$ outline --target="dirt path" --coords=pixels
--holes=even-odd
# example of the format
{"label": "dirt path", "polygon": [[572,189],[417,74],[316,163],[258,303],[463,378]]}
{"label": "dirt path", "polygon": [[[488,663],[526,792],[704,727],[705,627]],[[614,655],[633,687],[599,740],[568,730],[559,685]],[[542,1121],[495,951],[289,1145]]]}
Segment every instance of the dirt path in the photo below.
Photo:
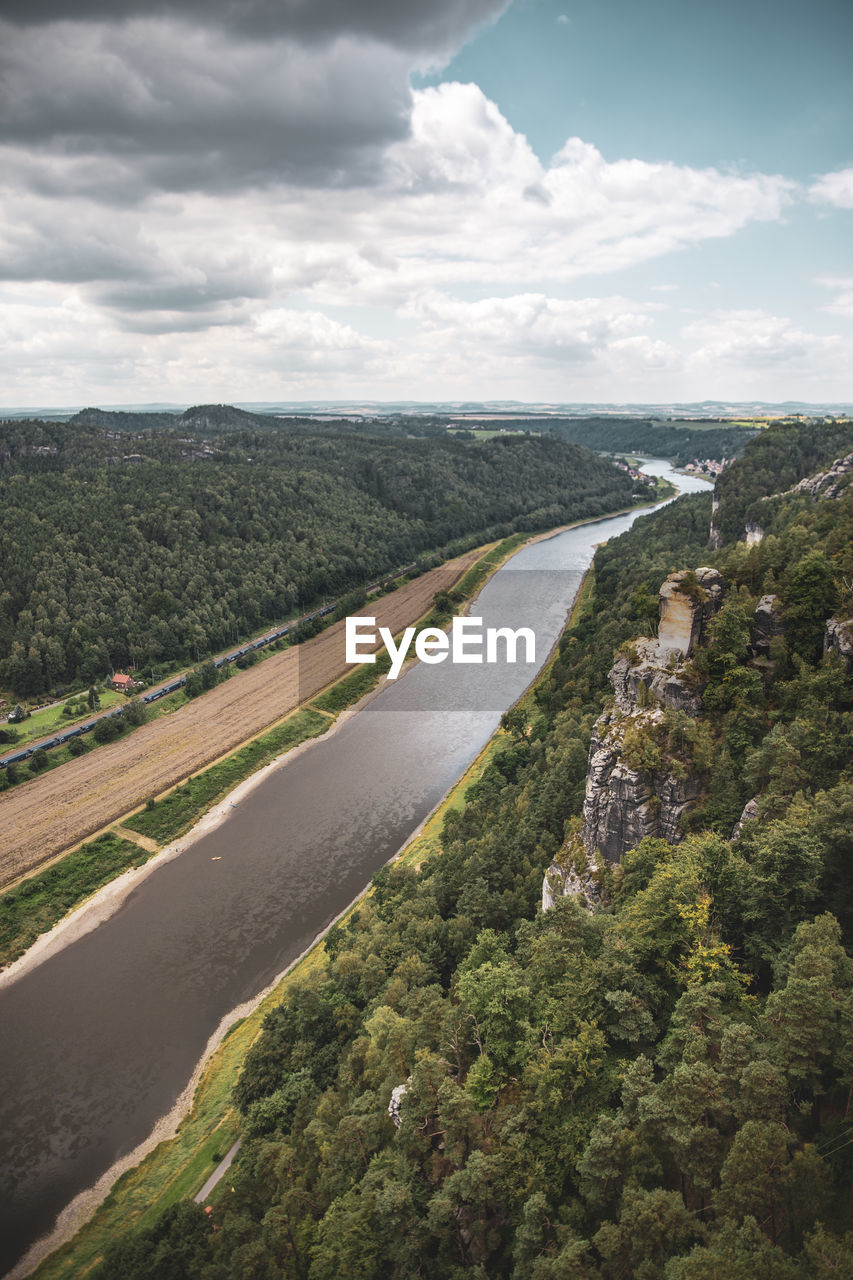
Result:
{"label": "dirt path", "polygon": [[[178,711],[135,730],[129,738],[105,745],[44,775],[0,795],[0,889],[128,813],[151,796],[159,794],[274,724],[306,699],[345,674],[343,620],[310,641],[271,657],[221,684]],[[396,633],[426,614],[437,590],[447,589],[483,552],[477,549],[426,574],[362,610]]]}

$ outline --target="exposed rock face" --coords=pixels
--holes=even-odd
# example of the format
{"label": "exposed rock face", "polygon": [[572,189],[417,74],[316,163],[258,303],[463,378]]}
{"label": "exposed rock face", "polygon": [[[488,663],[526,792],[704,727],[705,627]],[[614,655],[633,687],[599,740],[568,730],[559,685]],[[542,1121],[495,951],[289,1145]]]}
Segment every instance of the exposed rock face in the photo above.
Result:
{"label": "exposed rock face", "polygon": [[662,655],[656,639],[640,639],[634,643],[630,657],[623,654],[618,655],[609,674],[616,698],[617,707],[627,715],[648,702],[686,712],[694,718],[701,711],[701,696],[698,688],[693,682],[693,671],[689,665],[675,661],[661,665]]}
{"label": "exposed rock face", "polygon": [[543,883],[542,910],[546,911],[553,907],[559,897],[580,895],[590,910],[598,904],[601,896],[599,886],[595,877],[595,860],[587,854],[585,863],[579,872],[576,865],[578,852],[583,850],[582,842],[578,850],[578,838],[574,837],[561,852],[561,862],[553,861],[545,874]]}
{"label": "exposed rock face", "polygon": [[715,490],[712,500],[712,511],[709,535],[709,544],[711,549],[716,550],[722,546],[722,535],[717,523],[716,517],[721,504]]}
{"label": "exposed rock face", "polygon": [[667,766],[657,770],[631,768],[624,758],[625,736],[627,728],[654,736],[655,729],[662,724],[665,709],[680,710],[695,718],[701,712],[701,688],[689,656],[723,601],[723,580],[716,570],[704,567],[688,577],[688,570],[670,575],[661,587],[659,637],[638,639],[618,656],[609,674],[615,695],[615,707],[597,719],[591,740],[581,834],[569,839],[547,872],[543,886],[542,910],[547,910],[560,895],[580,894],[590,907],[595,905],[600,895],[594,874],[596,852],[611,864],[646,837],[658,837],[674,843],[681,839],[680,819],[698,797],[699,785],[693,778],[676,776]]}
{"label": "exposed rock face", "polygon": [[849,670],[853,668],[853,618],[843,621],[833,618],[826,623],[824,642],[824,653],[834,653],[841,657]]}
{"label": "exposed rock face", "polygon": [[753,797],[746,805],[741,815],[732,832],[731,840],[734,844],[740,838],[743,828],[746,822],[756,820],[759,816],[759,807],[757,799]]}
{"label": "exposed rock face", "polygon": [[809,494],[812,498],[837,498],[844,492],[850,482],[850,474],[853,470],[853,452],[844,458],[836,460],[828,470],[803,479],[788,492]]}
{"label": "exposed rock face", "polygon": [[771,641],[784,632],[784,626],[778,604],[778,599],[776,595],[769,594],[761,597],[755,611],[751,631],[752,646],[755,653],[766,656],[769,652]]}
{"label": "exposed rock face", "polygon": [[401,1108],[403,1099],[408,1090],[408,1083],[397,1085],[392,1091],[387,1111],[387,1113],[397,1129],[401,1124]]}
{"label": "exposed rock face", "polygon": [[748,546],[756,545],[762,541],[765,535],[762,527],[757,522],[747,522],[745,528],[745,540]]}
{"label": "exposed rock face", "polygon": [[[597,848],[607,862],[617,862],[627,850],[635,847],[646,836],[660,837],[676,843],[680,838],[679,820],[698,795],[698,785],[690,778],[681,781],[668,773],[633,769],[622,758],[624,734],[630,719],[616,712],[607,712],[596,721],[591,744],[583,817],[582,838],[588,854],[592,858]],[[655,710],[632,718],[648,725],[661,720],[661,711]]]}
{"label": "exposed rock face", "polygon": [[700,588],[690,589],[687,570],[669,575],[660,589],[660,621],[658,635],[658,646],[662,653],[668,654],[678,652],[686,659],[700,639],[710,619],[719,609],[723,595],[723,579],[716,569],[704,567],[696,570],[695,576]]}

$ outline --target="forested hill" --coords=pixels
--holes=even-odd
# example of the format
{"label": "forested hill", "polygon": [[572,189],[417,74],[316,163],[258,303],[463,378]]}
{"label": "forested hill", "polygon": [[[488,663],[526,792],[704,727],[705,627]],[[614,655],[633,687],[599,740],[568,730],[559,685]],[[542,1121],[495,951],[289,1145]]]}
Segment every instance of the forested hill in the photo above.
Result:
{"label": "forested hill", "polygon": [[517,530],[534,530],[628,506],[643,486],[585,449],[542,438],[515,437],[474,444],[448,439],[409,440],[242,429],[231,420],[219,434],[195,435],[185,426],[131,432],[96,417],[72,423],[14,422],[0,426],[0,686],[26,698],[76,679],[88,682],[129,664],[141,669],[200,658],[327,596],[336,596],[439,549],[460,549]]}
{"label": "forested hill", "polygon": [[722,423],[712,424],[683,421],[674,423],[635,418],[614,418],[610,416],[590,416],[581,418],[501,420],[501,426],[518,430],[525,428],[549,433],[560,439],[605,452],[634,454],[670,458],[678,467],[696,459],[731,459],[739,455],[751,439],[760,432],[758,428]]}
{"label": "forested hill", "polygon": [[761,500],[769,495],[787,490],[806,477],[853,451],[853,424],[849,421],[827,424],[803,423],[780,424],[771,431],[764,432],[751,442],[737,468],[722,473],[716,482],[715,491],[718,507],[714,523],[722,540],[731,541],[743,536],[746,523],[754,520],[761,524]]}
{"label": "forested hill", "polygon": [[[656,622],[658,589],[669,572],[708,565],[709,497],[685,498],[644,519],[596,553],[591,589],[533,703],[507,716],[505,748],[444,825],[441,852],[418,869],[398,864],[375,877],[375,892],[327,941],[327,960],[293,986],[244,1063],[234,1096],[243,1116],[243,1147],[209,1218],[191,1201],[171,1206],[147,1231],[113,1244],[96,1280],[243,1280],[340,1280],[462,1280],[840,1280],[853,1275],[853,751],[853,625],[826,626],[853,616],[853,486],[794,493],[769,504],[763,541],[729,542],[710,557],[726,583],[724,601],[693,661],[703,713],[649,712],[630,744],[635,771],[667,769],[696,782],[695,801],[676,844],[648,838],[598,874],[601,899],[595,910],[573,896],[539,910],[543,871],[578,831],[592,724],[612,694],[606,676],[617,646],[630,649]],[[790,488],[788,471],[766,450],[752,454],[743,476],[769,492]],[[769,593],[779,623],[758,651],[752,622],[756,603]],[[733,822],[752,799],[754,816],[733,841]]]}

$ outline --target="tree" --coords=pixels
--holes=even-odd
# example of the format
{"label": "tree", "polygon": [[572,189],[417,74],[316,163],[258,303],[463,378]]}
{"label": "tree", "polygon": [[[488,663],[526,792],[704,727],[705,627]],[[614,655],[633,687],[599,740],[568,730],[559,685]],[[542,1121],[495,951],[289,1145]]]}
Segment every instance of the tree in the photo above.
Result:
{"label": "tree", "polygon": [[132,698],[125,705],[122,712],[122,716],[126,724],[131,727],[137,727],[145,723],[148,717],[148,707],[138,698]]}
{"label": "tree", "polygon": [[822,649],[825,622],[837,605],[838,595],[832,567],[821,549],[815,548],[805,554],[792,570],[786,594],[785,623],[786,636],[792,649],[809,661],[815,661]]}

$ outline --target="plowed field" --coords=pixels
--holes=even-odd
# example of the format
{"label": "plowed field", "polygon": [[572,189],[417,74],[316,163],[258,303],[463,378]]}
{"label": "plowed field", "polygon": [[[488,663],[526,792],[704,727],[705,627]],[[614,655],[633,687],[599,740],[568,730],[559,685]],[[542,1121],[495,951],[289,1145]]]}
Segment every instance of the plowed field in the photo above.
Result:
{"label": "plowed field", "polygon": [[[0,795],[0,887],[5,886],[123,815],[229,752],[284,717],[303,701],[345,674],[343,620],[306,643],[270,657],[220,685],[174,713],[136,729],[126,740],[115,741]],[[483,552],[473,551],[413,581],[361,611],[396,633],[426,614],[437,590],[447,589]]]}

